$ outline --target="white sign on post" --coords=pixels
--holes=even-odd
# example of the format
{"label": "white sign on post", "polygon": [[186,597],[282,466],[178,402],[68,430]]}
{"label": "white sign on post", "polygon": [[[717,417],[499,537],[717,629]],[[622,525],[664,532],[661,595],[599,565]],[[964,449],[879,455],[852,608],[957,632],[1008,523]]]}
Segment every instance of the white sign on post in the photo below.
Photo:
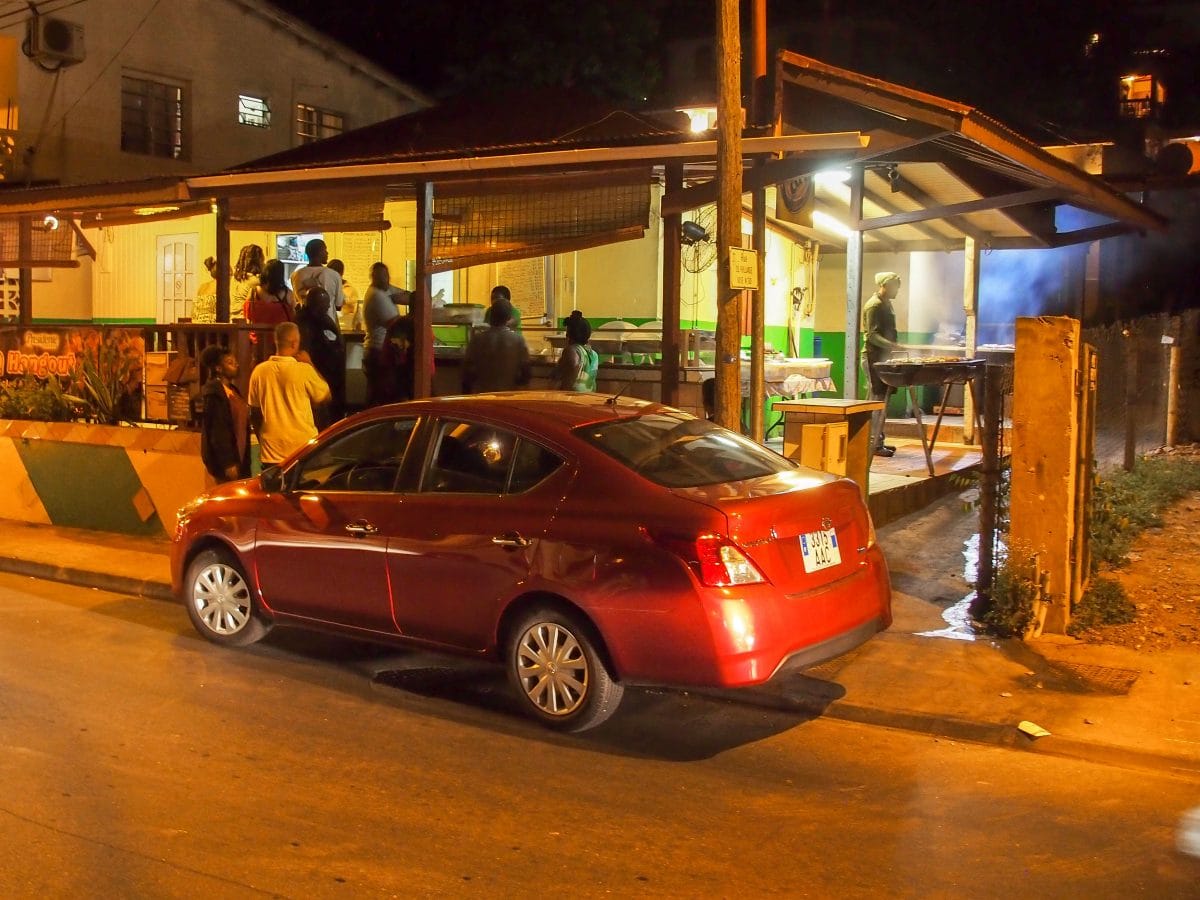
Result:
{"label": "white sign on post", "polygon": [[730,247],[729,251],[730,255],[730,288],[737,290],[743,289],[754,290],[759,289],[758,278],[757,254],[755,250]]}

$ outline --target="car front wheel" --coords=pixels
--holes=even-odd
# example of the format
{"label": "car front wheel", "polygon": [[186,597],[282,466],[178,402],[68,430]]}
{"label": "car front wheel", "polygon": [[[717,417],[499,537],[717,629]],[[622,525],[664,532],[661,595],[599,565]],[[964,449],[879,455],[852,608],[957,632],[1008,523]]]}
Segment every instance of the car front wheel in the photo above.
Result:
{"label": "car front wheel", "polygon": [[219,550],[206,550],[197,555],[189,567],[184,587],[184,599],[190,619],[199,633],[215,643],[227,646],[244,646],[258,641],[270,630],[270,626],[257,612],[252,589],[241,567],[228,552]]}
{"label": "car front wheel", "polygon": [[513,631],[507,651],[507,665],[509,677],[528,711],[544,724],[561,731],[578,732],[597,726],[614,713],[623,694],[623,686],[612,677],[598,649],[599,641],[587,624],[564,612],[552,609],[538,609],[525,616]]}

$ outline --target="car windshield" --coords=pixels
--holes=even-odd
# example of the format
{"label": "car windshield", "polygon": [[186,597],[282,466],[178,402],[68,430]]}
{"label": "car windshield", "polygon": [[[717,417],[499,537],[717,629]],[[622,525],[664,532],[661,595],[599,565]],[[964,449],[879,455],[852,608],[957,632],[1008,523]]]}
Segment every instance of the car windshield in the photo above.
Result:
{"label": "car windshield", "polygon": [[574,432],[583,439],[618,460],[643,477],[666,487],[689,487],[752,479],[794,469],[796,465],[789,460],[729,430],[683,413],[658,412],[627,419],[581,427]]}

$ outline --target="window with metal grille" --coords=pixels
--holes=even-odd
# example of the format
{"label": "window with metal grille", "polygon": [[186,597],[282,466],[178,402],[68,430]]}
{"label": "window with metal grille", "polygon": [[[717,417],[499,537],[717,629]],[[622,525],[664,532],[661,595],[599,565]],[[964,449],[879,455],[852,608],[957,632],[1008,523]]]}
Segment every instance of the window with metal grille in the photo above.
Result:
{"label": "window with metal grille", "polygon": [[161,82],[139,77],[122,75],[122,89],[121,149],[126,152],[137,153],[175,159],[187,159],[184,141],[185,92],[181,85]]}
{"label": "window with metal grille", "polygon": [[299,143],[305,144],[343,133],[344,128],[344,118],[341,114],[303,104],[296,104],[296,132]]}
{"label": "window with metal grille", "polygon": [[271,111],[268,99],[253,96],[240,94],[238,98],[238,124],[267,128],[271,125]]}

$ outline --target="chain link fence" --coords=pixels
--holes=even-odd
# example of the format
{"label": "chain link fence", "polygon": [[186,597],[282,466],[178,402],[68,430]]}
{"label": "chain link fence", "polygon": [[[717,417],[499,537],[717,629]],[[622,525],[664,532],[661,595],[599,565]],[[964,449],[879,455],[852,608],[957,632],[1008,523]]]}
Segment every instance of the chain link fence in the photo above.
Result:
{"label": "chain link fence", "polygon": [[1085,328],[1082,340],[1096,348],[1098,359],[1095,434],[1095,461],[1100,472],[1132,463],[1135,458],[1166,443],[1171,389],[1172,356],[1174,352],[1177,386],[1175,390],[1176,441],[1181,443],[1195,440],[1200,419],[1194,407],[1200,376],[1196,334],[1200,326],[1200,309],[1178,316],[1148,316],[1133,321]]}

